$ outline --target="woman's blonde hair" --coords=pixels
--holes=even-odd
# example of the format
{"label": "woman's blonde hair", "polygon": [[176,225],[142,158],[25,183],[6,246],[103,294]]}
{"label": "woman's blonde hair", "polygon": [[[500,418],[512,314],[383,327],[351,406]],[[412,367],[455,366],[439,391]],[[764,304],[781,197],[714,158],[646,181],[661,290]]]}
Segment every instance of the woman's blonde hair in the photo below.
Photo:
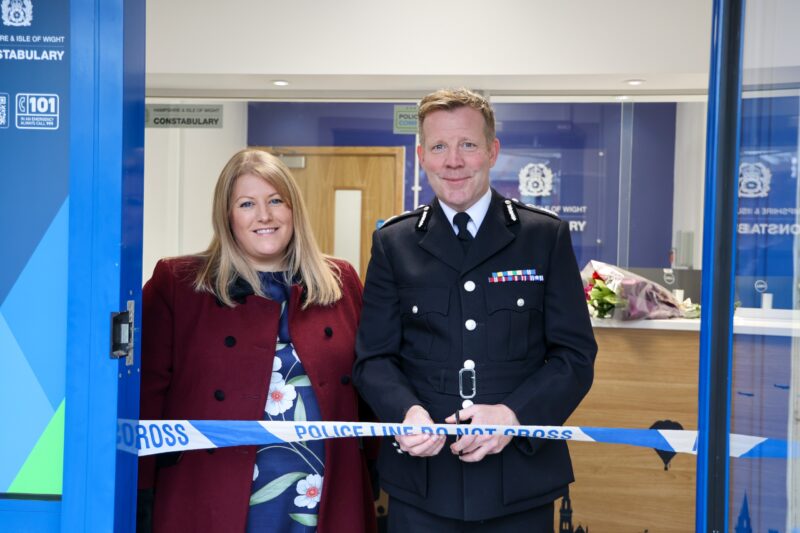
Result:
{"label": "woman's blonde hair", "polygon": [[279,158],[261,149],[249,148],[237,152],[222,169],[215,188],[212,211],[213,237],[208,249],[199,255],[204,261],[194,283],[196,290],[213,293],[221,302],[231,307],[235,306],[230,291],[238,276],[249,284],[257,295],[264,296],[258,274],[246,257],[234,237],[230,220],[232,209],[232,193],[236,180],[241,176],[249,174],[260,177],[273,186],[292,211],[293,234],[287,246],[283,262],[288,272],[289,282],[299,279],[306,291],[303,308],[312,305],[329,305],[339,300],[342,294],[339,268],[330,258],[321,252],[315,239],[306,212],[305,205],[297,185],[288,168]]}

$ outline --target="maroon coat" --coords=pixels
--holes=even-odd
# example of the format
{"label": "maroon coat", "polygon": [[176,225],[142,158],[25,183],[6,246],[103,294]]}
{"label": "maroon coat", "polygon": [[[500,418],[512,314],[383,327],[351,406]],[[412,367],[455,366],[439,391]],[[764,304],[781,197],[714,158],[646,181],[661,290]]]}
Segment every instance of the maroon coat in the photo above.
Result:
{"label": "maroon coat", "polygon": [[[280,306],[275,301],[251,295],[233,309],[219,304],[212,294],[196,292],[192,286],[200,260],[188,257],[160,261],[143,291],[141,419],[262,420],[278,332]],[[154,487],[153,531],[243,532],[246,526],[256,450],[254,445],[184,452],[174,464],[157,468],[155,457],[140,460],[139,489]],[[359,417],[359,400],[350,378],[354,357],[354,344],[361,306],[361,283],[353,268],[347,262],[340,262],[344,298],[331,307],[313,306],[301,311],[302,286],[292,286],[289,307],[289,326],[293,342],[311,382],[324,421],[356,421]],[[326,462],[318,527],[319,533],[345,531],[366,532],[375,530],[374,508],[363,454],[355,438],[325,440]]]}

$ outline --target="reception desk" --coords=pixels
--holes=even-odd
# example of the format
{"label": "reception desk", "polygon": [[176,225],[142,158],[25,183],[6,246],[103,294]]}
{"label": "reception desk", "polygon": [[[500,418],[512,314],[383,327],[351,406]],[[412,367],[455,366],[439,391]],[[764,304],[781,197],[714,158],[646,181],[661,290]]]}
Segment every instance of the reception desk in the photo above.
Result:
{"label": "reception desk", "polygon": [[[668,428],[697,430],[697,404],[700,319],[649,320],[624,322],[597,318],[593,322],[598,348],[593,388],[566,425],[639,428],[649,428],[656,423]],[[688,454],[659,454],[652,449],[621,445],[571,442],[570,447],[577,482],[571,486],[569,503],[557,502],[556,515],[557,532],[564,533],[588,529],[592,533],[616,532],[684,533],[695,529],[695,500],[696,456]],[[784,312],[739,309],[734,320],[734,334],[745,336],[800,337],[800,317]]]}

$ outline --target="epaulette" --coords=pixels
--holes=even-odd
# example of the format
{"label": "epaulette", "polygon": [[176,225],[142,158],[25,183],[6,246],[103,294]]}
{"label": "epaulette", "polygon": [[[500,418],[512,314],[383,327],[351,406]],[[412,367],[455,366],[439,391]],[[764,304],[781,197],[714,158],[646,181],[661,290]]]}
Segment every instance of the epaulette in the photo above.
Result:
{"label": "epaulette", "polygon": [[426,205],[421,205],[412,211],[407,211],[401,214],[393,216],[388,219],[381,225],[381,229],[400,221],[415,216],[420,217],[416,224],[416,229],[419,231],[423,231],[427,230],[427,226],[430,219],[430,206]]}
{"label": "epaulette", "polygon": [[510,202],[511,204],[523,209],[545,215],[560,221],[559,215],[552,211],[546,208],[540,206],[536,206],[531,204],[527,204],[522,202],[517,199],[510,200],[506,200],[506,202]]}

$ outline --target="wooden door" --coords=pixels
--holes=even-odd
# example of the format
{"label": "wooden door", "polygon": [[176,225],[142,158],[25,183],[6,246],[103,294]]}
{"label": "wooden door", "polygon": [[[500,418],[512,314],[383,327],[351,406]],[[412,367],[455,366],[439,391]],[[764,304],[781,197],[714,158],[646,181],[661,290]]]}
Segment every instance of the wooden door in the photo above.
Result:
{"label": "wooden door", "polygon": [[311,224],[320,247],[324,253],[340,256],[354,264],[363,281],[370,256],[371,238],[378,222],[402,212],[405,152],[404,147],[264,147],[268,151],[282,157],[290,168],[302,192],[308,211]]}

